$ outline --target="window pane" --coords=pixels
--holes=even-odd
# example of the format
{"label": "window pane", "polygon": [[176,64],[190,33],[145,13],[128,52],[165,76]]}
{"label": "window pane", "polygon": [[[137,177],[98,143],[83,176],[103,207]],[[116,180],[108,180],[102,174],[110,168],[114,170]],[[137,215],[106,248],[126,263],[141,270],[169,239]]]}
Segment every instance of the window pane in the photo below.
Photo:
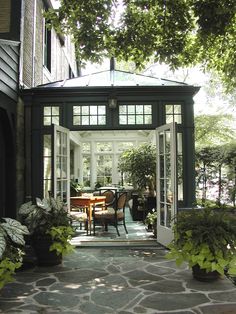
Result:
{"label": "window pane", "polygon": [[143,105],[137,105],[136,108],[136,114],[143,114]]}
{"label": "window pane", "polygon": [[127,110],[127,106],[125,105],[120,105],[119,108],[119,113],[122,114],[126,114]]}
{"label": "window pane", "polygon": [[[93,105],[91,106],[87,106],[75,107],[76,110],[74,110],[74,118],[73,120],[75,125],[105,125],[106,123],[106,106],[103,106]],[[75,113],[77,114],[78,118],[75,118]],[[82,119],[82,123],[81,121]]]}
{"label": "window pane", "polygon": [[81,123],[80,124],[81,118],[80,116],[74,116],[73,119],[73,124],[76,125],[80,125]]}
{"label": "window pane", "polygon": [[133,115],[129,115],[128,118],[128,124],[135,124],[135,116]]}
{"label": "window pane", "polygon": [[87,106],[82,106],[82,115],[88,115],[89,113],[89,107]]}
{"label": "window pane", "polygon": [[122,124],[127,124],[127,116],[125,116],[123,115],[119,117],[119,123]]}
{"label": "window pane", "polygon": [[173,116],[171,115],[167,115],[166,117],[166,121],[167,125],[168,123],[172,123],[173,121]]}
{"label": "window pane", "polygon": [[152,115],[145,115],[144,118],[144,124],[151,124],[152,122]]}
{"label": "window pane", "polygon": [[59,107],[52,107],[52,115],[58,115],[59,117]]}
{"label": "window pane", "polygon": [[98,124],[101,125],[105,125],[106,123],[106,121],[105,116],[98,116]]}
{"label": "window pane", "polygon": [[181,115],[175,115],[174,117],[174,121],[177,123],[181,124],[182,123],[182,119]]}
{"label": "window pane", "polygon": [[44,125],[51,125],[51,117],[44,117]]}
{"label": "window pane", "polygon": [[110,155],[98,155],[97,160],[97,182],[99,182],[103,187],[112,183],[112,156]]}
{"label": "window pane", "polygon": [[90,106],[90,115],[97,115],[97,106]]}
{"label": "window pane", "polygon": [[97,152],[107,152],[112,151],[112,143],[108,142],[98,142],[97,145]]}
{"label": "window pane", "polygon": [[[119,106],[120,110],[119,112],[120,116],[119,120],[120,124],[152,124],[152,105],[143,105],[139,104],[141,105],[125,105]],[[126,121],[125,118],[121,118],[121,116],[126,116]]]}
{"label": "window pane", "polygon": [[51,125],[53,123],[59,125],[59,116],[60,118],[59,111],[59,107],[57,106],[52,106],[54,107],[48,106],[44,106],[43,111],[43,116],[44,114],[43,120],[43,124],[46,125]]}
{"label": "window pane", "polygon": [[98,115],[105,115],[106,111],[105,106],[98,106]]}
{"label": "window pane", "polygon": [[152,114],[152,106],[150,105],[145,105],[144,108],[144,113],[147,114]]}
{"label": "window pane", "polygon": [[84,143],[83,142],[82,147],[83,152],[90,152],[90,143]]}
{"label": "window pane", "polygon": [[51,107],[44,107],[44,115],[51,115]]}
{"label": "window pane", "polygon": [[135,114],[135,106],[134,105],[130,105],[126,107],[128,107],[128,114]]}
{"label": "window pane", "polygon": [[173,114],[173,106],[171,105],[167,105],[165,106],[166,110],[166,114]]}
{"label": "window pane", "polygon": [[83,184],[84,186],[88,186],[89,188],[90,184],[90,156],[84,156],[83,159]]}
{"label": "window pane", "polygon": [[136,124],[143,124],[144,123],[143,118],[144,118],[143,115],[137,115],[136,118]]}
{"label": "window pane", "polygon": [[51,135],[44,135],[44,152],[43,154],[46,158],[46,156],[51,156]]}
{"label": "window pane", "polygon": [[87,116],[82,116],[82,125],[89,125],[89,117]]}
{"label": "window pane", "polygon": [[51,179],[52,175],[51,162],[51,135],[44,135],[43,140],[44,144],[43,151],[44,158],[43,156],[43,177],[44,181],[43,185],[44,193],[44,197],[48,197],[49,196],[48,192],[50,191],[51,193]]}
{"label": "window pane", "polygon": [[134,146],[134,143],[130,142],[120,142],[116,145],[118,146],[118,151],[121,152],[122,152]]}
{"label": "window pane", "polygon": [[52,119],[52,124],[60,125],[59,124],[59,117],[55,116],[53,116]]}
{"label": "window pane", "polygon": [[80,114],[81,112],[81,107],[79,106],[73,106],[73,114]]}
{"label": "window pane", "polygon": [[97,116],[90,116],[90,125],[97,125]]}
{"label": "window pane", "polygon": [[181,105],[174,105],[174,113],[177,114],[181,114]]}

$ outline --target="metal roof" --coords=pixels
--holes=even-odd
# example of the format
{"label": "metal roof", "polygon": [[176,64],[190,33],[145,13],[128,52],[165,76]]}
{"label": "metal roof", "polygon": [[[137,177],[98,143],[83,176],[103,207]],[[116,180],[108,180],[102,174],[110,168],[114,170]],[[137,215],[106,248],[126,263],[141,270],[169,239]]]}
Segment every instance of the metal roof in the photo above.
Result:
{"label": "metal roof", "polygon": [[60,88],[81,87],[105,87],[118,86],[116,87],[129,86],[189,86],[188,84],[180,82],[169,80],[164,79],[150,76],[117,70],[108,70],[94,73],[87,75],[55,82],[50,83],[38,86],[37,88],[57,88],[62,87]]}

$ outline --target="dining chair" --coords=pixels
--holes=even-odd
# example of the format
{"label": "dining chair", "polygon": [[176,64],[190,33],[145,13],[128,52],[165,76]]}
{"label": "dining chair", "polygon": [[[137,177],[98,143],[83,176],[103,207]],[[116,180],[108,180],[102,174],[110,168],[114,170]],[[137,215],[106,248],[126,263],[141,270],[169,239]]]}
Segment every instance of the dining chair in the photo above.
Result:
{"label": "dining chair", "polygon": [[128,233],[125,222],[125,208],[127,197],[127,192],[121,192],[115,199],[114,205],[112,202],[113,207],[107,206],[106,210],[96,211],[94,206],[93,213],[93,233],[95,236],[95,231],[96,225],[101,225],[105,226],[105,228],[109,225],[113,225],[116,229],[118,237],[120,234],[117,226],[123,224],[126,234],[128,234]]}
{"label": "dining chair", "polygon": [[70,215],[72,219],[72,223],[76,224],[79,223],[80,230],[82,230],[82,224],[83,224],[88,236],[88,208],[85,206],[71,206]]}
{"label": "dining chair", "polygon": [[104,210],[105,210],[109,207],[114,207],[115,202],[116,198],[116,195],[114,191],[110,190],[106,190],[102,192],[98,195],[103,196],[107,197],[106,198],[105,203],[105,207],[101,205],[102,206],[97,206],[95,207],[95,211]]}

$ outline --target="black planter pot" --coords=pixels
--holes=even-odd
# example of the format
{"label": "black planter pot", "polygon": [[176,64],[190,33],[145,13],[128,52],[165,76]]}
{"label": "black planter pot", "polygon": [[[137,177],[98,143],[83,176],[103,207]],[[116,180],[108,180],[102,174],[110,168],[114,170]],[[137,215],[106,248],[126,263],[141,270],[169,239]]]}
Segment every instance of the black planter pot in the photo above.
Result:
{"label": "black planter pot", "polygon": [[220,278],[220,274],[216,271],[208,272],[207,273],[205,269],[201,269],[199,265],[197,264],[192,267],[192,273],[194,278],[199,281],[206,282],[212,282],[218,280]]}
{"label": "black planter pot", "polygon": [[34,249],[37,259],[37,265],[40,266],[52,266],[61,264],[62,260],[62,255],[57,255],[55,250],[51,251],[49,249],[52,243],[52,241],[50,237],[45,237],[34,237],[33,241],[33,245]]}

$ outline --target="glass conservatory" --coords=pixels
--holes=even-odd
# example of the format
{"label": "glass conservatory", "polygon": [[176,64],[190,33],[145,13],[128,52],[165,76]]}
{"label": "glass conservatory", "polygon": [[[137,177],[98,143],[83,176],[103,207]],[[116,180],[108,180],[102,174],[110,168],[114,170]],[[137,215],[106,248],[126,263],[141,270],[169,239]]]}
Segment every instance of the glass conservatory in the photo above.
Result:
{"label": "glass conservatory", "polygon": [[[26,186],[28,198],[43,197],[49,194],[62,196],[69,204],[70,198],[70,179],[75,180],[81,184],[86,191],[94,191],[98,183],[102,186],[121,186],[128,188],[125,176],[118,171],[118,160],[122,152],[131,147],[135,147],[143,143],[151,143],[156,145],[157,159],[157,207],[166,208],[166,228],[171,217],[179,208],[192,206],[195,199],[194,150],[194,128],[193,97],[200,88],[183,83],[116,70],[109,70],[66,80],[42,85],[35,88],[23,90],[22,95],[25,104],[26,132]],[[168,204],[167,194],[171,191],[172,201]]]}

